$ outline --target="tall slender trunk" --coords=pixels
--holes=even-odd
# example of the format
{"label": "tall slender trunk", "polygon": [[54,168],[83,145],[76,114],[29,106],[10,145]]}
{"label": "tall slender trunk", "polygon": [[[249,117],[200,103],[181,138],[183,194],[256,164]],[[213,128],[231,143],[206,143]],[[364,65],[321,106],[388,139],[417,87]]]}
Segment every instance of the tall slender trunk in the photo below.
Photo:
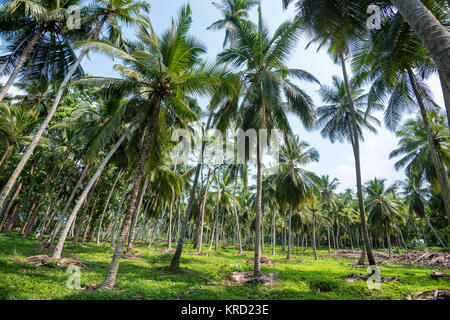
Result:
{"label": "tall slender trunk", "polygon": [[215,239],[215,249],[216,253],[218,250],[219,234],[219,227],[218,223],[220,211],[221,192],[220,185],[220,168],[218,169],[217,180],[217,206],[216,211],[215,226],[216,230]]}
{"label": "tall slender trunk", "polygon": [[340,51],[340,57],[344,79],[345,84],[351,113],[352,123],[352,127],[350,131],[353,132],[353,145],[355,161],[355,165],[357,185],[357,190],[360,214],[361,225],[363,230],[363,236],[365,241],[367,257],[371,266],[375,266],[376,264],[374,256],[371,248],[369,244],[369,239],[366,219],[364,199],[361,172],[360,154],[358,129],[357,128],[356,113],[354,105],[352,93],[348,76],[345,61],[344,54]]}
{"label": "tall slender trunk", "polygon": [[236,173],[235,181],[235,185],[233,202],[233,206],[235,215],[236,231],[236,232],[238,243],[239,252],[238,253],[239,255],[243,255],[242,243],[240,226],[239,221],[239,215],[237,210],[236,197],[236,192],[238,180],[238,173]]}
{"label": "tall slender trunk", "polygon": [[327,229],[327,235],[328,249],[330,255],[331,253],[331,243],[330,234],[330,230],[328,226]]}
{"label": "tall slender trunk", "polygon": [[312,216],[312,237],[311,241],[313,253],[314,255],[314,259],[317,260],[316,242],[315,225],[315,215],[313,211]]}
{"label": "tall slender trunk", "polygon": [[347,227],[349,238],[350,243],[352,251],[352,253],[354,252],[354,248],[352,235],[350,225],[347,221]]}
{"label": "tall slender trunk", "polygon": [[[175,271],[179,269],[180,258],[182,253],[183,247],[184,242],[189,223],[190,216],[195,198],[196,191],[199,177],[203,164],[203,158],[204,152],[206,145],[206,141],[202,141],[202,144],[199,156],[199,158],[190,195],[188,205],[186,209],[186,213],[184,219],[183,226],[182,226],[177,247],[171,262],[170,270]],[[213,111],[210,111],[206,126],[205,131],[209,130],[213,115]]]}
{"label": "tall slender trunk", "polygon": [[408,68],[408,75],[421,112],[422,119],[426,132],[429,147],[433,162],[439,182],[444,202],[445,209],[447,216],[449,225],[450,223],[450,184],[447,169],[441,158],[437,145],[433,137],[430,124],[425,106],[422,98],[418,89],[416,81],[415,76],[411,68]]}
{"label": "tall slender trunk", "polygon": [[44,30],[43,26],[39,26],[39,27],[34,35],[31,39],[30,41],[23,51],[17,63],[3,88],[1,89],[0,94],[0,102],[3,100],[11,86],[12,86],[21,69],[23,66],[30,51],[36,44],[42,34],[43,34]]}
{"label": "tall slender trunk", "polygon": [[[0,211],[1,213],[5,201],[21,172],[38,144],[41,137],[48,126],[62,98],[66,88],[70,80],[75,73],[81,62],[90,49],[83,49],[79,57],[73,64],[59,87],[58,91],[55,96],[53,103],[45,119],[34,136],[32,141],[26,150],[17,166],[11,175],[8,181],[0,193]],[[92,31],[88,39],[95,39],[97,38],[102,27],[108,18],[109,14],[106,14],[96,27]]]}
{"label": "tall slender trunk", "polygon": [[447,120],[449,128],[450,128],[450,87],[448,87],[446,81],[445,83],[445,78],[442,72],[440,71],[439,70],[439,75],[442,88],[443,92],[445,106],[446,108]]}
{"label": "tall slender trunk", "polygon": [[261,231],[262,209],[262,169],[263,171],[262,164],[262,153],[260,149],[261,147],[259,141],[259,136],[258,134],[257,143],[257,183],[256,206],[255,229],[255,246],[254,253],[255,251],[254,262],[254,269],[253,274],[255,278],[261,276],[260,258],[261,256],[260,248],[261,236]]}
{"label": "tall slender trunk", "polygon": [[96,244],[99,245],[100,243],[100,236],[102,232],[102,227],[104,216],[106,212],[111,198],[119,179],[121,176],[123,171],[121,169],[117,176],[115,181],[108,195],[107,199],[105,203],[104,209],[100,218],[97,231]]}
{"label": "tall slender trunk", "polygon": [[273,211],[272,216],[273,214],[272,221],[272,255],[274,256],[276,252],[276,220],[275,211]]}
{"label": "tall slender trunk", "polygon": [[421,0],[391,0],[421,40],[436,63],[438,68],[442,72],[443,79],[446,83],[448,88],[450,88],[450,34],[446,27],[441,24],[436,18],[431,11],[427,9]]}
{"label": "tall slender trunk", "polygon": [[202,202],[200,206],[200,221],[201,219],[199,232],[198,247],[198,252],[201,253],[202,251],[203,237],[204,219],[206,202],[209,186],[209,181],[211,173],[211,170],[208,170],[208,174],[206,179],[206,183],[202,199]]}
{"label": "tall slender trunk", "polygon": [[114,285],[120,261],[123,251],[123,245],[129,230],[133,212],[134,212],[139,189],[144,172],[144,167],[150,147],[155,129],[157,125],[161,104],[160,98],[158,96],[155,107],[153,111],[152,116],[146,137],[142,146],[141,154],[139,164],[137,169],[135,182],[132,191],[130,199],[128,204],[126,213],[119,238],[116,244],[112,260],[108,268],[108,272],[105,279],[99,289],[104,290],[112,289]]}
{"label": "tall slender trunk", "polygon": [[286,259],[289,260],[291,257],[291,253],[292,235],[292,228],[291,224],[292,216],[292,209],[291,207],[289,211],[288,230],[288,250]]}
{"label": "tall slender trunk", "polygon": [[389,258],[392,258],[392,252],[391,254],[392,248],[390,236],[389,230],[386,226],[386,231],[385,229],[386,236],[388,247]]}
{"label": "tall slender trunk", "polygon": [[123,205],[126,199],[128,191],[129,185],[127,184],[124,189],[124,190],[119,206],[116,213],[114,217],[114,221],[112,226],[111,235],[111,246],[112,248],[115,247],[116,231],[119,224],[119,221],[120,215],[122,211]]}
{"label": "tall slender trunk", "polygon": [[430,218],[426,218],[427,223],[436,237],[437,239],[441,244],[444,248],[448,248],[447,247],[445,244],[439,236],[437,232],[431,223],[429,219]]}

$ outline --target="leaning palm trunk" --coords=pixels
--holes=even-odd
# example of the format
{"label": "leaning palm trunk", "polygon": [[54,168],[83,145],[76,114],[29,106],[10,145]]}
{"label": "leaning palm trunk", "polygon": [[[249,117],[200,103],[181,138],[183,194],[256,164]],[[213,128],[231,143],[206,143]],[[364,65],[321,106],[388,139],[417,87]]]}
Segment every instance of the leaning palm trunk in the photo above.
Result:
{"label": "leaning palm trunk", "polygon": [[237,237],[239,249],[238,255],[243,255],[242,243],[240,227],[239,221],[239,217],[237,209],[236,199],[237,179],[237,173],[236,175],[235,182],[235,186],[233,202],[234,214],[235,212],[236,229]]}
{"label": "leaning palm trunk", "polygon": [[391,0],[421,40],[436,63],[438,68],[441,72],[442,76],[447,88],[450,88],[450,33],[436,18],[431,11],[427,9],[421,0]]}
{"label": "leaning palm trunk", "polygon": [[444,202],[445,209],[447,216],[449,224],[450,224],[450,184],[447,169],[441,158],[437,145],[433,138],[430,124],[428,118],[426,109],[422,98],[418,89],[416,81],[415,76],[411,68],[408,68],[408,75],[415,95],[420,109],[422,119],[426,132],[428,143],[430,150],[433,162],[441,189],[442,194]]}
{"label": "leaning palm trunk", "polygon": [[359,137],[357,127],[356,114],[349,80],[345,63],[344,53],[340,52],[340,57],[344,79],[345,84],[347,93],[352,121],[352,125],[350,129],[350,136],[353,136],[352,142],[355,160],[355,165],[357,185],[357,191],[359,203],[361,226],[362,226],[364,241],[366,247],[366,251],[369,263],[372,266],[376,265],[375,259],[371,248],[369,243],[369,239],[367,226],[366,219],[364,199],[361,172],[360,152],[359,143]]}
{"label": "leaning palm trunk", "polygon": [[0,102],[3,100],[7,93],[10,88],[14,82],[24,64],[27,57],[30,51],[35,45],[44,31],[44,27],[40,26],[37,31],[24,50],[21,55],[13,71],[9,77],[4,87],[1,89],[0,94]]}
{"label": "leaning palm trunk", "polygon": [[[76,245],[78,244],[78,240],[82,230],[86,216],[87,215],[91,199],[95,191],[95,187],[96,187],[100,178],[100,176],[98,176],[95,181],[88,194],[87,198],[84,199],[84,209],[82,214],[74,228],[74,233],[72,239],[72,245]],[[69,218],[70,220],[70,215]]]}
{"label": "leaning palm trunk", "polygon": [[144,172],[144,168],[147,157],[158,120],[161,104],[160,98],[158,99],[152,114],[147,134],[145,137],[142,147],[139,163],[136,173],[136,176],[131,195],[127,208],[119,238],[116,244],[111,263],[108,268],[108,272],[105,279],[99,288],[101,290],[108,290],[113,288],[123,251],[123,246],[125,242],[127,234],[128,234],[132,216],[136,206],[136,202],[141,182]]}
{"label": "leaning palm trunk", "polygon": [[110,151],[100,165],[95,173],[90,180],[88,184],[83,191],[71,214],[59,240],[52,257],[59,259],[61,256],[62,249],[68,233],[70,229],[71,225],[75,219],[78,212],[91,189],[105,168],[107,164],[111,158],[118,149],[128,135],[137,120],[136,116],[125,132]]}
{"label": "leaning palm trunk", "polygon": [[3,163],[6,159],[9,153],[12,148],[12,145],[10,144],[8,144],[7,148],[5,150],[4,154],[3,154],[1,159],[0,160],[0,167],[1,167]]}
{"label": "leaning palm trunk", "polygon": [[450,129],[450,87],[448,87],[443,74],[440,70],[439,72],[439,75],[442,88],[443,92],[444,100],[446,108],[447,118],[447,123]]}
{"label": "leaning palm trunk", "polygon": [[[177,246],[176,250],[171,262],[170,270],[174,271],[179,269],[179,264],[188,227],[189,223],[190,216],[195,198],[197,186],[201,170],[203,166],[203,158],[204,152],[206,145],[206,141],[202,141],[201,149],[200,152],[193,183],[188,204],[185,215],[183,225],[181,229]],[[212,120],[213,114],[212,110],[210,111],[205,130],[206,133],[209,128]]]}
{"label": "leaning palm trunk", "polygon": [[[5,201],[18,177],[38,144],[41,137],[48,126],[62,98],[68,84],[70,80],[75,73],[81,62],[90,49],[84,48],[76,61],[71,67],[58,89],[52,105],[45,119],[34,136],[32,141],[23,155],[20,161],[0,194],[0,213],[2,209]],[[108,18],[106,14],[96,27],[92,31],[88,39],[96,39],[98,36],[103,25]]]}

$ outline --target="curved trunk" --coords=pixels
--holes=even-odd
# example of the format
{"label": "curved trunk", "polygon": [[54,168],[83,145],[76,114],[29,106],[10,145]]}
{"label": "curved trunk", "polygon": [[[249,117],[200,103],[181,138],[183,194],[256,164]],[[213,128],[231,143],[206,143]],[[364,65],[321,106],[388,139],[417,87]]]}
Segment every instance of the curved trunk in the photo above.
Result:
{"label": "curved trunk", "polygon": [[7,93],[10,88],[14,82],[24,64],[29,53],[32,48],[33,48],[44,31],[43,27],[41,26],[40,26],[35,34],[23,51],[13,71],[9,77],[6,83],[0,92],[0,102],[3,100]]}
{"label": "curved trunk", "polygon": [[360,154],[359,145],[359,140],[357,128],[356,113],[355,109],[349,80],[345,63],[345,59],[343,54],[341,51],[340,57],[344,78],[351,114],[352,121],[352,125],[350,131],[353,135],[353,139],[355,163],[356,176],[357,184],[357,190],[360,214],[360,217],[366,251],[370,266],[376,265],[375,259],[369,242],[369,238],[366,220],[365,208],[361,172]]}
{"label": "curved trunk", "polygon": [[447,88],[450,88],[450,33],[436,18],[431,11],[427,9],[421,0],[391,0],[421,40],[436,63],[438,68],[442,72],[443,79],[446,83]]}
{"label": "curved trunk", "polygon": [[450,224],[450,184],[448,176],[447,168],[442,161],[438,148],[435,141],[434,141],[432,133],[425,106],[416,83],[415,76],[411,68],[408,68],[407,70],[410,81],[419,106],[422,119],[426,132],[428,143],[430,150],[433,162],[441,189],[442,194],[444,202],[445,209],[447,216],[449,224]]}
{"label": "curved trunk", "polygon": [[144,172],[144,167],[151,144],[153,136],[158,120],[161,104],[160,98],[159,97],[154,108],[152,115],[147,134],[145,137],[142,147],[139,163],[136,173],[136,177],[131,194],[126,213],[119,238],[116,244],[112,260],[108,268],[108,272],[105,279],[99,289],[104,290],[112,289],[114,285],[123,251],[123,246],[128,233],[133,213],[135,209],[139,189]]}

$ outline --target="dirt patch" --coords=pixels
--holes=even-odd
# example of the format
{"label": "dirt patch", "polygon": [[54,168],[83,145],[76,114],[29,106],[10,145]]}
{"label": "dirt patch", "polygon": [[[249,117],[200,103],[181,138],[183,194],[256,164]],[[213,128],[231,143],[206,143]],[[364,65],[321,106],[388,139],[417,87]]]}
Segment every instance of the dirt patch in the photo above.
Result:
{"label": "dirt patch", "polygon": [[209,253],[197,252],[188,252],[185,254],[190,255],[203,256],[207,256],[211,255]]}
{"label": "dirt patch", "polygon": [[[275,266],[275,261],[272,260],[265,257],[260,257],[260,264],[264,266]],[[254,259],[249,259],[245,261],[247,263],[254,264]]]}
{"label": "dirt patch", "polygon": [[409,295],[405,298],[408,300],[450,300],[450,289],[445,289],[441,290],[435,290],[420,292],[416,292],[411,295]]}
{"label": "dirt patch", "polygon": [[233,282],[242,284],[257,283],[261,283],[265,286],[269,286],[274,284],[278,278],[276,274],[274,273],[266,274],[262,274],[258,277],[254,277],[253,272],[232,272],[227,278]]}
{"label": "dirt patch", "polygon": [[[325,256],[340,258],[344,258],[359,259],[361,255],[361,252],[359,251],[342,250],[337,250],[337,251],[330,254],[323,255]],[[373,254],[376,259],[389,259],[389,257],[388,253],[378,252],[374,252]]]}
{"label": "dirt patch", "polygon": [[[369,277],[371,275],[365,274],[351,274],[351,275],[343,277],[344,280],[351,283],[353,282],[357,282],[358,280],[362,280],[366,281]],[[391,282],[399,280],[399,278],[397,277],[385,277],[381,276],[381,283]]]}
{"label": "dirt patch", "polygon": [[72,265],[76,265],[82,267],[86,267],[90,263],[76,258],[66,258],[56,259],[50,256],[46,255],[36,255],[38,256],[33,256],[25,258],[24,261],[31,264],[38,266],[59,267],[66,267]]}
{"label": "dirt patch", "polygon": [[175,249],[171,248],[165,248],[167,249],[157,251],[157,253],[163,254],[176,252],[175,251]]}
{"label": "dirt patch", "polygon": [[450,253],[432,252],[427,253],[414,251],[408,253],[399,255],[395,255],[391,260],[383,262],[383,264],[406,265],[415,265],[427,267],[437,267],[443,269],[450,269]]}
{"label": "dirt patch", "polygon": [[438,280],[441,279],[445,281],[450,281],[450,275],[448,274],[446,274],[438,272],[434,272],[434,273],[428,276],[432,279]]}

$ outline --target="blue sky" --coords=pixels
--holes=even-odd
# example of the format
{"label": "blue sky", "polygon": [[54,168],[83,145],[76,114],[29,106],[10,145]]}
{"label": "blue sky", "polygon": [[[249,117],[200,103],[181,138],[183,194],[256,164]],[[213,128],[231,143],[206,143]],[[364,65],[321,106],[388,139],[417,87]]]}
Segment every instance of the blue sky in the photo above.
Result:
{"label": "blue sky", "polygon": [[[296,118],[290,118],[295,133],[308,142],[320,152],[320,163],[307,167],[318,174],[327,174],[340,180],[339,192],[349,187],[354,188],[355,183],[354,164],[351,146],[347,144],[331,143],[320,136],[319,132],[306,132]],[[391,183],[404,177],[403,172],[396,172],[393,166],[395,160],[389,160],[388,154],[397,146],[397,140],[394,134],[381,127],[378,135],[366,133],[364,142],[361,147],[362,175],[364,181],[377,177],[386,178]],[[224,32],[205,30],[210,24],[220,18],[219,11],[212,5],[210,0],[190,0],[190,4],[192,9],[193,21],[191,33],[201,40],[208,50],[207,57],[212,60],[222,49]],[[311,73],[323,84],[331,84],[333,74],[342,77],[340,67],[332,62],[325,50],[316,51],[316,47],[312,46],[306,51],[307,39],[302,39],[299,43],[288,64],[290,67],[303,69]],[[150,18],[154,28],[159,33],[169,27],[172,17],[175,17],[181,6],[187,2],[183,0],[150,0],[151,5]],[[281,0],[262,0],[263,17],[272,32],[284,21],[294,16],[294,7],[286,11],[282,9]],[[101,55],[91,54],[90,60],[85,60],[82,64],[86,72],[93,75],[102,76],[118,76],[112,68],[115,62],[120,64],[120,60],[113,61]],[[429,81],[429,85],[435,95],[435,99],[439,105],[444,106],[440,82],[435,76]],[[318,84],[298,83],[312,97],[316,105],[320,106],[322,102],[317,92],[319,88]],[[126,37],[133,37],[133,31],[126,30]],[[251,19],[256,20],[256,10],[252,10]],[[379,118],[382,119],[382,114],[378,114]]]}

